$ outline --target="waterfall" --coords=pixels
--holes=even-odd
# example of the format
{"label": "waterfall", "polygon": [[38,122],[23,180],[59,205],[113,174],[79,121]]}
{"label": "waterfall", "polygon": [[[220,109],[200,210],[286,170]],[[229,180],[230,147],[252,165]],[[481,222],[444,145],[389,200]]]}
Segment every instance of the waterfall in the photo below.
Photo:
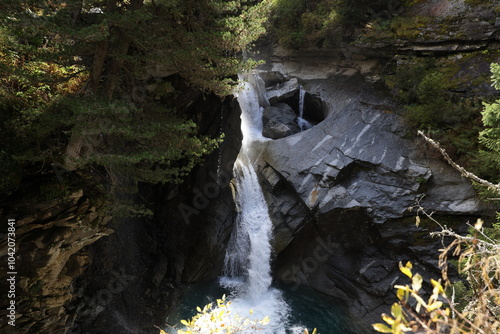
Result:
{"label": "waterfall", "polygon": [[250,162],[245,159],[239,159],[236,164],[235,169],[237,182],[236,187],[237,195],[236,200],[239,212],[236,222],[236,228],[227,251],[225,266],[225,274],[230,277],[240,278],[244,277],[247,281],[243,292],[254,297],[259,297],[268,291],[272,281],[270,264],[271,248],[270,244],[272,228],[272,224],[267,210],[267,206],[260,187],[257,176]]}
{"label": "waterfall", "polygon": [[235,227],[226,252],[224,275],[219,281],[222,285],[232,290],[231,307],[240,316],[248,317],[251,309],[253,314],[250,318],[259,320],[268,315],[270,321],[263,333],[275,334],[286,333],[288,306],[284,300],[280,291],[272,287],[271,266],[271,252],[272,224],[265,199],[254,168],[254,164],[262,149],[261,144],[267,139],[262,136],[262,112],[267,100],[263,94],[263,82],[257,74],[249,74],[244,82],[238,96],[238,100],[242,111],[241,120],[241,128],[243,135],[242,147],[235,163],[234,172],[236,180],[236,203],[238,214]]}
{"label": "waterfall", "polygon": [[305,97],[306,92],[300,84],[299,87],[299,116],[297,119],[297,123],[299,126],[301,131],[304,131],[312,127],[314,126],[309,122],[303,118],[304,113],[304,109]]}

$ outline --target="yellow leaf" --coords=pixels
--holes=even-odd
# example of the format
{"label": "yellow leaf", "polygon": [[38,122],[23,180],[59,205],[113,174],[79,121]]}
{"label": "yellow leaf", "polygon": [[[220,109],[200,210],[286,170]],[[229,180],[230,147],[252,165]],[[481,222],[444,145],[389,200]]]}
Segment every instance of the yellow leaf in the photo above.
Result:
{"label": "yellow leaf", "polygon": [[416,216],[416,227],[419,227],[421,220],[419,216]]}
{"label": "yellow leaf", "polygon": [[398,289],[396,293],[398,299],[400,300],[404,300],[405,298],[405,291],[402,289]]}
{"label": "yellow leaf", "polygon": [[433,279],[430,280],[434,288],[433,290],[433,294],[440,294],[444,295],[444,290],[440,282]]}
{"label": "yellow leaf", "polygon": [[385,325],[380,323],[377,323],[372,325],[372,327],[377,331],[383,333],[392,333],[392,329]]}
{"label": "yellow leaf", "polygon": [[427,306],[426,309],[430,312],[436,309],[441,307],[444,304],[440,301],[437,301],[433,303],[432,304]]}
{"label": "yellow leaf", "polygon": [[186,326],[190,326],[190,323],[188,321],[184,320],[180,320],[181,324],[185,325]]}
{"label": "yellow leaf", "polygon": [[401,262],[399,264],[399,268],[401,271],[402,272],[410,278],[412,278],[412,274],[411,270],[412,268],[412,264],[409,262],[407,262],[406,266],[403,266]]}
{"label": "yellow leaf", "polygon": [[418,292],[422,286],[423,279],[421,275],[417,273],[417,274],[413,276],[412,281],[412,287],[415,292]]}
{"label": "yellow leaf", "polygon": [[393,317],[397,318],[401,318],[402,316],[402,309],[400,305],[396,303],[394,303],[391,308],[391,313]]}
{"label": "yellow leaf", "polygon": [[477,219],[476,224],[475,222],[474,228],[479,231],[481,231],[482,225],[483,227],[484,221],[481,219]]}
{"label": "yellow leaf", "polygon": [[387,324],[392,325],[394,324],[395,320],[391,317],[384,313],[381,316],[382,318]]}

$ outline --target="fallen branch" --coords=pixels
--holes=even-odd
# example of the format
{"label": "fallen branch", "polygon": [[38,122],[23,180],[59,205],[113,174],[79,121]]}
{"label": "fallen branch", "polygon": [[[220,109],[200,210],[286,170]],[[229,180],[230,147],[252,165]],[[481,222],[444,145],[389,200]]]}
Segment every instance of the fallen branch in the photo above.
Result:
{"label": "fallen branch", "polygon": [[478,183],[487,187],[496,192],[500,193],[500,184],[494,184],[486,180],[480,178],[474,174],[469,172],[465,169],[453,161],[443,148],[439,144],[439,143],[428,137],[421,131],[416,132],[423,137],[426,141],[438,150],[439,150],[445,159],[452,167],[458,171],[464,176]]}

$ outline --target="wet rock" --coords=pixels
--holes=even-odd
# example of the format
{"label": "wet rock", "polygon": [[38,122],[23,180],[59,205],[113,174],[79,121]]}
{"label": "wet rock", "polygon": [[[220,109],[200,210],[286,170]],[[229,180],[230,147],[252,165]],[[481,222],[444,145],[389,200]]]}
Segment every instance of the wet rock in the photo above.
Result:
{"label": "wet rock", "polygon": [[265,137],[275,139],[283,138],[292,135],[292,134],[300,132],[300,129],[296,121],[296,115],[291,107],[284,103],[278,103],[271,106],[265,108],[263,114],[263,131],[262,133]]}

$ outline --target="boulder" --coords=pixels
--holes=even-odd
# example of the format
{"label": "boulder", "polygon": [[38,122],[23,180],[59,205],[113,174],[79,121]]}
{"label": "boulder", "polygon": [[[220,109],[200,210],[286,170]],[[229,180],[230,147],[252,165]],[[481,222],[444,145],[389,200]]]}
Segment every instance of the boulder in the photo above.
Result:
{"label": "boulder", "polygon": [[301,131],[296,121],[296,115],[292,108],[288,105],[284,103],[278,103],[274,105],[265,108],[263,114],[263,136],[274,139],[283,138],[291,135]]}
{"label": "boulder", "polygon": [[292,131],[289,126],[286,125],[282,123],[277,122],[273,120],[270,120],[264,127],[262,134],[266,137],[268,138],[275,139],[286,137],[292,134]]}

